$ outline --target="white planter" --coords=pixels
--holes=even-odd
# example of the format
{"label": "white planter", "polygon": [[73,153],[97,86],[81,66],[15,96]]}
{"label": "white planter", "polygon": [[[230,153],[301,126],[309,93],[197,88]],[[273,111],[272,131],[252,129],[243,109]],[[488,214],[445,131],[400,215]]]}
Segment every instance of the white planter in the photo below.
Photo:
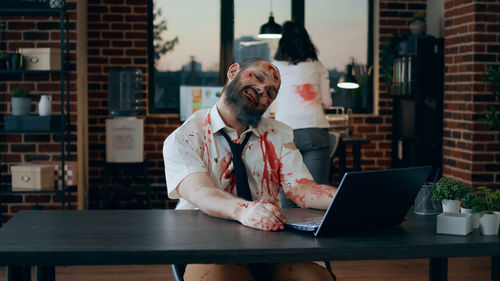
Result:
{"label": "white planter", "polygon": [[479,228],[480,227],[480,223],[479,219],[480,219],[479,213],[472,213],[472,209],[469,209],[461,207],[461,213],[470,214],[471,214],[472,223],[472,227],[475,229]]}
{"label": "white planter", "polygon": [[437,222],[436,233],[440,234],[463,235],[464,236],[469,234],[472,230],[472,223],[471,214],[451,213],[442,213],[437,216]]}
{"label": "white planter", "polygon": [[414,20],[410,25],[410,30],[413,35],[415,35],[424,34],[426,30],[426,22],[419,20]]}
{"label": "white planter", "polygon": [[38,112],[40,116],[47,116],[51,115],[51,97],[47,95],[42,95],[38,104]]}
{"label": "white planter", "polygon": [[460,201],[458,200],[442,200],[443,213],[459,213],[460,211]]}
{"label": "white planter", "polygon": [[28,115],[30,114],[30,110],[31,98],[12,97],[11,100],[12,111],[12,115],[17,116]]}
{"label": "white planter", "polygon": [[499,221],[500,217],[498,215],[494,214],[488,214],[486,213],[481,216],[480,221],[481,229],[481,233],[484,235],[496,235],[498,234],[499,226]]}

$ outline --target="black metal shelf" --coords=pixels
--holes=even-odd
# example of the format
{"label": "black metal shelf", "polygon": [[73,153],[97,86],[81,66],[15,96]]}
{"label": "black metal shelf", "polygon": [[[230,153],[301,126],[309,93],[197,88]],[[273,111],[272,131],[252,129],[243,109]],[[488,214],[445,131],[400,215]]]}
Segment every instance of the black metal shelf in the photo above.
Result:
{"label": "black metal shelf", "polygon": [[69,73],[69,71],[63,70],[0,70],[0,74],[59,74],[62,72]]}
{"label": "black metal shelf", "polygon": [[61,194],[64,192],[60,190],[0,190],[0,193],[3,194]]}
{"label": "black metal shelf", "polygon": [[[30,21],[27,17],[38,16],[53,16],[59,18],[60,46],[61,58],[59,70],[0,70],[0,81],[11,80],[17,80],[24,75],[35,75],[60,74],[60,102],[61,106],[60,117],[61,122],[55,122],[49,126],[42,126],[43,130],[36,127],[10,127],[6,131],[4,126],[0,131],[0,135],[5,134],[29,134],[33,133],[52,134],[61,134],[61,166],[64,170],[64,162],[69,161],[70,149],[70,123],[69,119],[70,109],[70,71],[67,64],[70,59],[69,54],[69,16],[66,10],[65,0],[56,1],[58,8],[49,8],[48,5],[35,7],[20,6],[27,3],[19,3],[20,8],[14,8],[12,3],[5,3],[0,4],[0,16],[9,16],[24,17],[23,21]],[[63,176],[61,185],[58,190],[12,190],[11,184],[0,184],[0,211],[1,209],[2,201],[1,197],[10,194],[55,194],[61,198],[61,203],[62,209],[71,209],[71,193],[75,186],[68,186]],[[2,212],[0,212],[0,227],[2,224]],[[66,114],[63,109],[66,109]],[[12,2],[16,0],[9,0]]]}
{"label": "black metal shelf", "polygon": [[9,15],[16,16],[49,16],[60,15],[62,16],[66,9],[62,8],[0,8],[0,15],[5,16],[11,16]]}
{"label": "black metal shelf", "polygon": [[31,131],[17,130],[0,130],[0,135],[11,134],[16,134],[20,133],[25,134],[36,133],[40,133],[57,134],[61,134],[61,132],[59,129],[56,129],[52,130],[39,130],[35,131],[29,130]]}

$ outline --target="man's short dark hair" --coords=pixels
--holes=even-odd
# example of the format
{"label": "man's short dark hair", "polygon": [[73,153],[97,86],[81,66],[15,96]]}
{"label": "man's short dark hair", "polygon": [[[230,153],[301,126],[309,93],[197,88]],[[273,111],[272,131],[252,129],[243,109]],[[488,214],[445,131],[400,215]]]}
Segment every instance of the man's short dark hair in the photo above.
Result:
{"label": "man's short dark hair", "polygon": [[244,70],[262,61],[268,62],[266,60],[258,57],[248,57],[242,60],[242,61],[238,63],[240,66],[240,71]]}

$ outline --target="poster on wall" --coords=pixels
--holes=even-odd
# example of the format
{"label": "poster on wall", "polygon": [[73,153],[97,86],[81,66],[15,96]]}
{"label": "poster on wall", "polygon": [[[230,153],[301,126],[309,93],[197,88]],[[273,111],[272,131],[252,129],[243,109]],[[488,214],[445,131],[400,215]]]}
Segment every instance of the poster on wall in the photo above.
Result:
{"label": "poster on wall", "polygon": [[218,100],[223,90],[223,86],[186,86],[180,85],[180,121],[184,121],[191,115],[198,110],[212,107]]}

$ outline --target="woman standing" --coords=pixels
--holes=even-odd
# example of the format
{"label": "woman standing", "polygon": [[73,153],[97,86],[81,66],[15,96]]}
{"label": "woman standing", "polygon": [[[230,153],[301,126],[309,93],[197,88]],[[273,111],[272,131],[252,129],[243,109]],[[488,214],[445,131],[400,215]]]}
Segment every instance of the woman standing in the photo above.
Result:
{"label": "woman standing", "polygon": [[283,122],[294,130],[294,142],[302,154],[305,164],[311,173],[316,182],[322,184],[327,184],[329,179],[330,157],[330,149],[328,128],[329,124],[325,117],[324,110],[332,104],[328,73],[327,69],[318,61],[317,50],[304,27],[296,22],[288,21],[282,26],[282,34],[273,63],[279,69],[282,80],[281,87],[276,99],[275,119]]}

